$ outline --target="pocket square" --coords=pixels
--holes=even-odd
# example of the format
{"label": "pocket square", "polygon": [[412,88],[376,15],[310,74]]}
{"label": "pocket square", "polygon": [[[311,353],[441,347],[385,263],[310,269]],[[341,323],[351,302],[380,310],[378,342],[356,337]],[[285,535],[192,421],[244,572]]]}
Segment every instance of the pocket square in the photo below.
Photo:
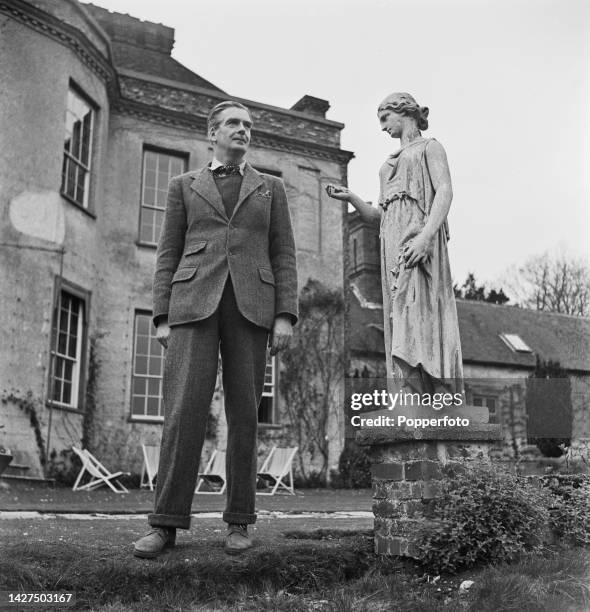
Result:
{"label": "pocket square", "polygon": [[258,191],[256,195],[260,197],[266,198],[270,198],[272,195],[270,190],[265,190],[267,191]]}

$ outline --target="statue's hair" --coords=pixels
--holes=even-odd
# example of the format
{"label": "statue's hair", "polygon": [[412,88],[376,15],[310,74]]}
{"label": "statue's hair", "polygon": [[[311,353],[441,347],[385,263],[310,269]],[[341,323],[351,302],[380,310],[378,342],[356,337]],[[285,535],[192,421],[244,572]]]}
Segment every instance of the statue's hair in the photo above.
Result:
{"label": "statue's hair", "polygon": [[207,122],[207,131],[209,138],[212,131],[216,129],[220,123],[219,115],[227,108],[239,108],[247,111],[251,118],[250,110],[242,104],[236,101],[227,100],[229,101],[223,101],[212,108],[208,115]]}
{"label": "statue's hair", "polygon": [[429,111],[428,107],[418,105],[413,96],[408,93],[400,92],[396,92],[386,97],[381,103],[378,108],[378,112],[385,110],[390,110],[397,113],[413,117],[416,121],[418,129],[422,131],[428,129],[428,117]]}

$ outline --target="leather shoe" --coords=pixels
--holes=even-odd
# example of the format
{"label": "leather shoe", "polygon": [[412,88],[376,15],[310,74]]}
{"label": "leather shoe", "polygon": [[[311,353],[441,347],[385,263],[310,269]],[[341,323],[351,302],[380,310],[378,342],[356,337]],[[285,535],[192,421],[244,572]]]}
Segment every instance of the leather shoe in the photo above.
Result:
{"label": "leather shoe", "polygon": [[176,537],[176,528],[156,527],[134,544],[134,555],[143,558],[155,558],[167,548],[171,548],[175,545]]}
{"label": "leather shoe", "polygon": [[228,533],[225,539],[225,552],[229,554],[239,554],[252,547],[253,545],[252,541],[248,534],[246,524],[228,524]]}

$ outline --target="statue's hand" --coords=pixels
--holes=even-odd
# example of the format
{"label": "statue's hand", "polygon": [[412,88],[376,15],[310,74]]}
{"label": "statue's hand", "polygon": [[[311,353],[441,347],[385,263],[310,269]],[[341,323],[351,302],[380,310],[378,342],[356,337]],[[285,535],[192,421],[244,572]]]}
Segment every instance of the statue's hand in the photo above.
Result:
{"label": "statue's hand", "polygon": [[421,263],[426,263],[432,255],[433,238],[423,233],[420,233],[406,244],[403,251],[406,267],[413,267]]}
{"label": "statue's hand", "polygon": [[332,198],[337,199],[343,201],[350,201],[352,193],[348,188],[341,186],[330,184],[326,186],[326,191],[328,195]]}

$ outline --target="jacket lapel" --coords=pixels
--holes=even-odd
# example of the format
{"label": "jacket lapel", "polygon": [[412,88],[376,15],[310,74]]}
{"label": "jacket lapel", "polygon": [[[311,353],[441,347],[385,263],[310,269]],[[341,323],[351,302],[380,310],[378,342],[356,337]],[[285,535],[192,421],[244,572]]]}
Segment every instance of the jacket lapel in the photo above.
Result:
{"label": "jacket lapel", "polygon": [[234,209],[232,217],[236,214],[238,210],[246,198],[261,185],[265,182],[264,181],[260,173],[255,170],[250,164],[246,163],[244,170],[244,175],[237,203]]}
{"label": "jacket lapel", "polygon": [[213,178],[212,174],[208,167],[204,167],[196,176],[190,186],[194,191],[208,202],[224,219],[228,220],[221,196]]}

